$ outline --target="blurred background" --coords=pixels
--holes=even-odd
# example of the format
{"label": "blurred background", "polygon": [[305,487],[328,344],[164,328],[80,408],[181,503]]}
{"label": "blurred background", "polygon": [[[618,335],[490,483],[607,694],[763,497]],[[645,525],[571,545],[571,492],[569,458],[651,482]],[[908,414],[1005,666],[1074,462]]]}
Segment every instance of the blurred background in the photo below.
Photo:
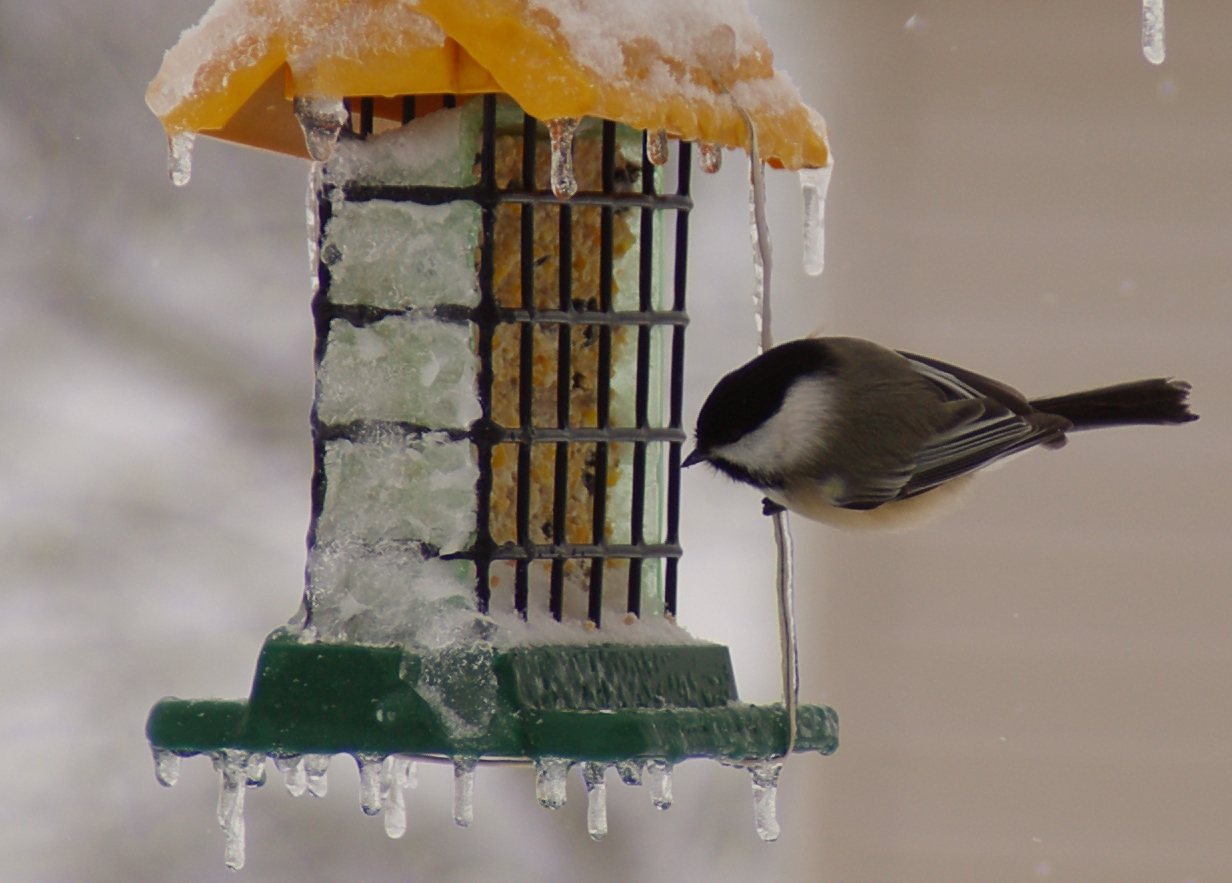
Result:
{"label": "blurred background", "polygon": [[[355,765],[336,760],[327,799],[290,799],[277,778],[248,796],[248,880],[823,881],[1049,881],[1189,883],[1232,879],[1232,501],[1229,346],[1232,341],[1232,4],[1198,0],[1168,6],[1166,63],[1156,68],[1142,58],[1135,2],[751,0],[778,60],[829,122],[837,161],[828,206],[827,272],[813,280],[800,271],[799,197],[794,175],[769,175],[777,338],[824,332],[860,335],[962,364],[1040,396],[1162,373],[1192,380],[1199,424],[1082,434],[1061,453],[1038,452],[980,480],[965,508],[913,533],[848,535],[796,520],[804,700],[833,704],[842,718],[842,747],[833,758],[793,757],[782,775],[779,843],[756,839],[747,774],[698,760],[677,768],[675,808],[659,814],[642,790],[610,785],[610,837],[589,842],[579,781],[559,814],[537,808],[528,770],[480,769],[473,828],[453,826],[448,768],[422,765],[406,838],[392,842],[358,807]],[[160,696],[246,696],[261,639],[299,604],[309,506],[311,343],[303,163],[200,139],[192,184],[180,191],[167,181],[162,130],[142,99],[164,50],[206,10],[206,0],[0,4],[0,786],[0,880],[224,880],[222,834],[214,820],[217,780],[206,759],[188,760],[173,792],[157,786],[142,733],[146,712]],[[681,621],[696,634],[731,645],[743,698],[768,702],[778,695],[771,534],[754,493],[693,469],[686,473]],[[695,177],[687,413],[695,411],[717,378],[754,354],[745,161],[730,153],[721,175]]]}

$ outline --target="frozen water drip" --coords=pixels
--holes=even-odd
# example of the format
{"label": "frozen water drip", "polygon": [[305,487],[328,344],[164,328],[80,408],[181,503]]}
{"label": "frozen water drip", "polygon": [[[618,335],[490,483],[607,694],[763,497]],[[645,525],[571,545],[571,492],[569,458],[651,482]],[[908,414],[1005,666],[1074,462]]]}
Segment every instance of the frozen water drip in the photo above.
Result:
{"label": "frozen water drip", "polygon": [[576,118],[557,118],[546,121],[551,140],[551,188],[555,196],[561,199],[568,199],[576,193],[577,185],[573,165],[573,138],[580,121]]}
{"label": "frozen water drip", "polygon": [[803,260],[805,272],[812,276],[820,275],[824,268],[825,233],[824,226],[824,216],[826,195],[830,181],[832,166],[832,162],[823,167],[815,169],[800,169],[799,175],[803,204]]}
{"label": "frozen water drip", "polygon": [[1143,0],[1142,21],[1142,48],[1144,56],[1151,64],[1160,65],[1165,59],[1165,41],[1164,0]]}
{"label": "frozen water drip", "polygon": [[359,787],[360,803],[364,813],[371,816],[380,813],[382,806],[382,796],[381,779],[385,758],[379,755],[372,755],[363,754],[355,756],[359,771]]}
{"label": "frozen water drip", "polygon": [[408,758],[393,755],[385,759],[381,772],[380,791],[380,799],[384,812],[384,825],[386,833],[391,839],[398,839],[405,833],[407,822],[405,802],[403,790],[408,787],[413,788],[417,786],[417,777],[414,762]]}
{"label": "frozen water drip", "polygon": [[653,759],[647,762],[645,768],[645,777],[650,789],[651,798],[655,807],[661,810],[669,809],[673,803],[672,784],[672,765],[664,760]]}
{"label": "frozen water drip", "polygon": [[227,867],[233,870],[241,869],[245,862],[245,837],[244,800],[247,787],[257,787],[265,782],[264,769],[265,755],[233,749],[225,749],[213,756],[214,767],[220,774],[220,792],[217,813],[217,819],[225,834],[225,845],[224,860]]}
{"label": "frozen water drip", "polygon": [[776,801],[778,781],[782,768],[782,762],[762,761],[749,766],[752,780],[756,832],[763,841],[776,841],[781,831],[776,816]]}
{"label": "frozen water drip", "polygon": [[647,132],[647,155],[652,164],[659,166],[666,165],[670,158],[670,152],[667,131],[661,129]]}
{"label": "frozen water drip", "polygon": [[171,751],[151,746],[154,762],[156,779],[162,785],[169,788],[175,785],[179,777],[181,760],[180,756]]}
{"label": "frozen water drip", "polygon": [[535,762],[536,776],[536,797],[541,806],[553,810],[562,808],[566,802],[566,778],[571,762],[563,758],[545,757]]}
{"label": "frozen water drip", "polygon": [[606,763],[587,762],[582,765],[582,774],[588,797],[587,816],[588,833],[592,840],[600,840],[607,836],[608,831],[605,776]]}
{"label": "frozen water drip", "polygon": [[292,797],[301,797],[307,791],[307,784],[304,755],[290,755],[288,756],[274,756],[275,768],[284,775],[285,788]]}
{"label": "frozen water drip", "polygon": [[641,786],[643,783],[643,765],[640,761],[632,760],[627,761],[620,761],[615,764],[617,772],[624,784],[631,786]]}
{"label": "frozen water drip", "polygon": [[303,758],[304,769],[307,789],[309,793],[318,798],[324,798],[328,791],[328,782],[327,773],[331,758],[329,754],[305,754]]}
{"label": "frozen water drip", "polygon": [[306,147],[312,159],[318,162],[326,162],[332,157],[342,126],[349,120],[349,114],[342,99],[304,96],[297,96],[294,100],[294,110],[304,134]]}
{"label": "frozen water drip", "polygon": [[705,173],[714,174],[720,170],[722,163],[722,147],[717,144],[704,142],[700,144],[700,150],[699,155],[701,168]]}
{"label": "frozen water drip", "polygon": [[168,136],[168,171],[171,182],[178,187],[186,186],[191,181],[193,150],[196,136],[195,132],[181,132]]}
{"label": "frozen water drip", "polygon": [[454,821],[458,826],[467,827],[473,822],[473,805],[475,770],[476,760],[472,758],[454,758],[454,792],[453,809]]}

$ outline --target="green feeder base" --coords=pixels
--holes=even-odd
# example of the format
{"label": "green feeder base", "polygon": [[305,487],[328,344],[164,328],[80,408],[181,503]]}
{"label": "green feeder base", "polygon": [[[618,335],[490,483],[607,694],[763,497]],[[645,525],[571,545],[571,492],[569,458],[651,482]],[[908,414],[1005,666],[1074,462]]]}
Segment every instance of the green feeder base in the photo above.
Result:
{"label": "green feeder base", "polygon": [[[485,647],[415,653],[396,647],[299,642],[296,636],[280,629],[269,636],[260,655],[250,699],[244,701],[163,699],[152,708],[145,731],[153,749],[182,756],[234,750],[276,756],[349,753],[357,757],[398,755],[479,759],[561,760],[606,763],[651,758],[672,763],[695,756],[742,764],[784,755],[787,743],[787,717],[783,705],[749,705],[738,702],[728,649],[718,645],[637,645],[621,644],[520,646],[497,652]],[[828,706],[800,706],[794,750],[832,753],[838,746],[838,717]]]}

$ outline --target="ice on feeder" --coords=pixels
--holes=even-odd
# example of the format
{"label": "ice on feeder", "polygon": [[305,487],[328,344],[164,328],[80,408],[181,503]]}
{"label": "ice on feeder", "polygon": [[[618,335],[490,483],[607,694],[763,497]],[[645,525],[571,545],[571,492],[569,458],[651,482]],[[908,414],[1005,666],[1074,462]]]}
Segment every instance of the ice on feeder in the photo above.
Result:
{"label": "ice on feeder", "polygon": [[660,129],[647,132],[646,139],[647,155],[651,163],[657,166],[662,166],[667,164],[670,158],[669,140],[666,130]]}
{"label": "ice on feeder", "polygon": [[399,128],[360,140],[345,140],[338,145],[332,158],[323,169],[322,182],[329,187],[339,188],[351,185],[432,186],[462,187],[475,183],[474,158],[478,150],[482,116],[482,101],[469,101],[460,108],[439,110],[416,119]]}
{"label": "ice on feeder", "polygon": [[630,786],[641,786],[643,783],[643,762],[636,760],[629,760],[625,761],[620,761],[615,764],[617,772],[623,783]]}
{"label": "ice on feeder", "polygon": [[361,808],[366,815],[375,815],[381,812],[382,805],[381,781],[384,764],[384,758],[378,755],[368,755],[362,754],[356,756],[359,773],[359,793]]}
{"label": "ice on feeder", "polygon": [[1143,0],[1142,19],[1142,48],[1144,56],[1150,63],[1159,65],[1165,60],[1165,28],[1164,13],[1165,5],[1164,0]]}
{"label": "ice on feeder", "polygon": [[394,755],[385,759],[382,770],[380,788],[380,799],[384,814],[384,827],[387,835],[393,839],[398,839],[405,833],[407,822],[404,789],[417,787],[417,779],[415,763],[409,758]]}
{"label": "ice on feeder", "polygon": [[589,836],[594,840],[600,840],[607,836],[608,830],[605,775],[607,764],[594,762],[582,763],[582,774],[588,797],[587,812],[587,825]]}
{"label": "ice on feeder", "polygon": [[274,756],[274,762],[276,769],[284,775],[284,782],[286,789],[291,796],[296,797],[302,796],[307,789],[307,779],[305,767],[305,757],[301,755],[290,755],[288,756]]}
{"label": "ice on feeder", "polygon": [[220,775],[220,790],[217,814],[219,825],[224,829],[225,841],[224,861],[227,867],[233,870],[241,869],[245,862],[245,828],[244,811],[245,793],[248,787],[255,787],[264,781],[264,755],[233,749],[225,749],[215,755],[213,761],[215,769]]}
{"label": "ice on feeder", "polygon": [[402,422],[427,427],[466,429],[481,413],[476,387],[477,359],[473,351],[471,325],[396,315],[359,328],[340,318],[331,323],[325,354],[318,367],[317,419],[325,424],[341,424],[359,420],[378,420]]}
{"label": "ice on feeder", "polygon": [[455,758],[454,763],[454,782],[453,815],[455,823],[459,826],[467,828],[473,821],[473,805],[475,768],[476,762],[474,758]]}
{"label": "ice on feeder", "polygon": [[171,182],[179,187],[185,186],[190,182],[192,171],[192,159],[196,133],[192,132],[181,132],[168,136],[168,171]]}
{"label": "ice on feeder", "polygon": [[342,128],[349,118],[349,114],[341,98],[328,98],[308,96],[296,96],[294,100],[294,111],[303,131],[306,147],[311,158],[318,162],[327,162],[333,154]]}
{"label": "ice on feeder", "polygon": [[700,144],[699,156],[701,169],[708,174],[712,174],[716,173],[720,170],[722,162],[722,147],[717,144],[705,142]]}
{"label": "ice on feeder", "polygon": [[371,544],[412,539],[430,545],[441,552],[455,552],[466,547],[475,529],[475,485],[479,474],[470,442],[452,440],[445,432],[410,433],[379,430],[360,441],[341,439],[326,443],[324,463],[327,485],[323,508],[317,524],[316,537],[318,545],[350,540]]}
{"label": "ice on feeder", "polygon": [[551,167],[550,180],[551,188],[555,196],[561,199],[568,199],[576,193],[577,187],[573,164],[573,140],[580,121],[575,118],[557,118],[546,121],[551,141]]}
{"label": "ice on feeder", "polygon": [[320,256],[330,271],[329,300],[339,304],[359,304],[395,311],[443,304],[473,306],[478,303],[478,277],[473,254],[479,242],[480,208],[472,202],[457,201],[440,205],[420,205],[413,202],[371,201],[336,203],[326,227]]}
{"label": "ice on feeder", "polygon": [[670,809],[673,801],[672,786],[672,765],[664,760],[653,759],[646,762],[644,778],[649,787],[653,805],[660,810]]}
{"label": "ice on feeder", "polygon": [[780,830],[776,815],[776,801],[778,781],[782,768],[782,762],[762,761],[750,766],[754,804],[755,822],[756,830],[760,838],[766,841],[775,841],[779,836]]}
{"label": "ice on feeder", "polygon": [[326,797],[328,790],[328,782],[327,773],[331,758],[329,754],[304,754],[303,759],[303,765],[307,790],[313,796],[319,798]]}
{"label": "ice on feeder", "polygon": [[179,778],[181,757],[174,752],[156,747],[151,746],[155,768],[156,779],[162,785],[169,788],[175,785]]}
{"label": "ice on feeder", "polygon": [[535,761],[535,776],[536,798],[541,806],[553,810],[562,808],[566,804],[567,784],[567,775],[572,761],[562,758],[545,757]]}
{"label": "ice on feeder", "polygon": [[803,206],[803,234],[804,246],[803,250],[804,268],[807,274],[814,276],[820,275],[824,268],[825,233],[824,228],[824,216],[826,195],[830,181],[832,167],[832,163],[824,167],[815,169],[803,169],[798,172],[801,187]]}

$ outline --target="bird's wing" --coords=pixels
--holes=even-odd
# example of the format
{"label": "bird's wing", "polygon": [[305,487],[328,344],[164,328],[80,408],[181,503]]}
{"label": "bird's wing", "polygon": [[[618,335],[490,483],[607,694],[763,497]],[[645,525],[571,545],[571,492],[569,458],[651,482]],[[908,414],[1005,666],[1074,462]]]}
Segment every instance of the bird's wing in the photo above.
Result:
{"label": "bird's wing", "polygon": [[917,454],[913,474],[901,487],[897,499],[903,499],[923,493],[951,480],[1037,445],[1061,443],[1070,424],[1064,419],[1034,411],[1019,392],[1001,383],[938,361],[903,353],[916,371],[932,383],[950,401],[977,400],[984,404],[983,412],[975,419],[960,423],[930,438]]}

